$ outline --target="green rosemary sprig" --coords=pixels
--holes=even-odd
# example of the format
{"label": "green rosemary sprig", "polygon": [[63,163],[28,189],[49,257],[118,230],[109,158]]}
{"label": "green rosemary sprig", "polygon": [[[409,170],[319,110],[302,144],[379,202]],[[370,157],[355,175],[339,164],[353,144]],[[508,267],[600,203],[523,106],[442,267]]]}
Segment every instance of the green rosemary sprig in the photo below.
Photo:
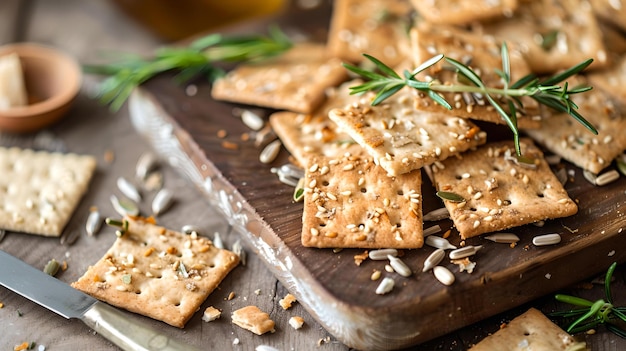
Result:
{"label": "green rosemary sprig", "polygon": [[220,34],[212,34],[193,41],[189,46],[180,48],[166,47],[157,50],[152,58],[145,58],[134,56],[128,56],[120,62],[102,65],[88,65],[84,67],[85,72],[109,76],[100,84],[99,99],[105,104],[110,104],[111,109],[115,111],[119,109],[131,94],[134,88],[160,73],[175,70],[179,71],[177,78],[180,81],[185,81],[199,75],[206,75],[211,81],[225,74],[223,70],[213,64],[220,62],[247,62],[260,60],[281,54],[290,48],[292,44],[288,37],[277,27],[270,27],[268,35],[253,35],[226,37]]}
{"label": "green rosemary sprig", "polygon": [[[412,71],[405,70],[401,76],[388,66],[371,55],[363,54],[367,59],[374,64],[376,70],[369,70],[345,63],[343,67],[367,80],[365,83],[350,88],[352,94],[373,91],[377,93],[372,101],[372,105],[377,105],[407,86],[422,92],[436,102],[448,109],[453,109],[440,93],[451,92],[455,93],[466,92],[482,94],[504,120],[513,133],[517,154],[521,155],[519,143],[519,131],[517,125],[517,111],[523,108],[521,97],[527,96],[542,104],[561,112],[567,113],[577,120],[593,133],[597,134],[596,128],[577,111],[578,107],[571,99],[571,95],[589,91],[591,87],[570,88],[566,81],[561,87],[559,84],[582,71],[593,62],[591,58],[565,71],[548,78],[540,79],[532,73],[515,82],[511,82],[509,55],[507,45],[503,44],[501,49],[502,61],[502,69],[495,71],[501,78],[504,84],[502,88],[488,87],[472,69],[458,61],[440,54],[431,58]],[[417,74],[433,66],[443,60],[457,72],[459,84],[445,85],[435,81],[427,82],[416,79]]]}
{"label": "green rosemary sprig", "polygon": [[565,311],[550,313],[551,316],[563,318],[567,322],[571,322],[566,331],[574,334],[595,328],[602,323],[612,332],[621,337],[626,338],[626,331],[618,325],[626,323],[626,307],[617,307],[613,305],[613,300],[611,290],[611,280],[617,265],[615,261],[609,268],[605,276],[605,284],[604,289],[605,295],[605,299],[600,299],[595,301],[591,301],[583,298],[560,294],[555,295],[555,300],[580,307],[575,309]]}

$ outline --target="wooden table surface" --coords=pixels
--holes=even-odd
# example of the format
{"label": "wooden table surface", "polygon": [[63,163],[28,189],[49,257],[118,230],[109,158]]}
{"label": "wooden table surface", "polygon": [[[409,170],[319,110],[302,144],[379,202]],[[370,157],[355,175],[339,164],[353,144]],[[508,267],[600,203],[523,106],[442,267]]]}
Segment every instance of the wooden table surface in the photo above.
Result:
{"label": "wooden table surface", "polygon": [[[119,176],[132,177],[137,158],[151,148],[131,126],[126,107],[114,114],[90,97],[97,87],[99,77],[85,76],[81,92],[72,110],[61,122],[41,132],[27,135],[13,135],[0,132],[0,144],[53,149],[93,155],[98,159],[98,167],[89,191],[74,214],[64,234],[80,232],[80,238],[72,245],[62,244],[58,238],[46,238],[10,232],[0,244],[0,248],[36,267],[43,267],[51,258],[68,261],[68,269],[57,276],[68,284],[81,276],[89,265],[95,263],[115,240],[114,232],[106,227],[97,236],[89,237],[84,232],[84,223],[90,206],[98,206],[104,215],[115,216],[108,199],[115,190],[115,181]],[[224,311],[222,319],[209,323],[201,322],[201,313],[197,313],[183,330],[127,312],[128,319],[142,320],[165,334],[211,350],[253,350],[260,345],[269,345],[282,350],[346,350],[350,349],[320,327],[299,304],[284,312],[277,302],[288,292],[251,251],[246,264],[235,269],[203,305],[202,309],[212,305]],[[2,0],[0,4],[0,45],[15,41],[38,42],[59,48],[73,55],[82,63],[101,62],[103,53],[118,52],[146,53],[164,43],[128,18],[109,2],[72,0]],[[0,301],[4,306],[0,311],[0,350],[9,350],[25,341],[45,345],[48,350],[116,350],[114,346],[78,321],[68,321],[0,287]],[[218,231],[229,247],[238,236],[190,183],[163,160],[161,167],[166,187],[175,192],[177,201],[172,209],[159,218],[159,224],[175,230],[189,223],[199,227],[210,238]],[[548,311],[555,307],[551,297],[546,297],[414,348],[412,350],[465,350],[489,333],[495,332],[500,325],[533,306]],[[270,314],[277,325],[277,332],[271,335],[257,336],[230,323],[230,312],[249,304],[254,304]],[[591,351],[626,350],[626,342],[600,328],[596,334],[585,336]],[[614,290],[617,304],[626,304],[626,295],[624,266],[617,270]],[[602,297],[602,289],[597,285],[590,289],[582,284],[567,291],[596,299]],[[289,318],[295,315],[303,316],[305,328],[295,331],[288,324]],[[231,301],[226,298],[232,291],[236,295]],[[106,155],[114,155],[112,161]]]}

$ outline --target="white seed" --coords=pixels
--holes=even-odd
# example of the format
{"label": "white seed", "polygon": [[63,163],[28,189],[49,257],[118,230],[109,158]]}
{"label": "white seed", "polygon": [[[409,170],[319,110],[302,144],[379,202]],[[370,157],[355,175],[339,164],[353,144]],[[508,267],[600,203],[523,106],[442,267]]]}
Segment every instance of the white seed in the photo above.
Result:
{"label": "white seed", "polygon": [[432,253],[428,256],[424,262],[424,266],[422,272],[425,272],[431,269],[436,266],[442,261],[445,256],[445,252],[444,249],[437,249]]}
{"label": "white seed", "polygon": [[157,161],[156,156],[152,153],[148,152],[141,155],[136,165],[136,177],[141,180],[145,179],[150,172],[155,169],[157,165]]}
{"label": "white seed", "polygon": [[589,182],[594,185],[597,185],[597,175],[587,170],[584,170],[583,173],[584,178]]}
{"label": "white seed", "polygon": [[512,233],[498,233],[487,236],[486,235],[485,239],[490,240],[497,243],[515,243],[519,241],[520,240],[518,236]]}
{"label": "white seed", "polygon": [[431,211],[427,213],[423,216],[423,221],[437,221],[449,218],[449,211],[444,207]]}
{"label": "white seed", "polygon": [[282,146],[281,141],[278,139],[270,143],[264,148],[260,154],[259,159],[261,162],[267,164],[273,162],[276,158],[280,150],[281,144]]}
{"label": "white seed", "polygon": [[137,188],[131,183],[123,177],[119,177],[117,180],[117,185],[120,191],[126,196],[137,203],[141,201],[141,196]]}
{"label": "white seed", "polygon": [[396,257],[398,253],[399,252],[395,249],[379,249],[377,250],[373,250],[369,252],[368,257],[372,260],[386,260],[389,255]]}
{"label": "white seed", "polygon": [[192,225],[185,225],[181,228],[181,232],[188,235],[192,235],[194,232],[197,235],[201,233],[201,229],[199,227]]}
{"label": "white seed", "polygon": [[391,292],[393,288],[395,283],[393,279],[388,277],[385,277],[380,283],[376,289],[376,294],[383,295],[388,293]]}
{"label": "white seed", "polygon": [[220,249],[224,249],[225,247],[220,235],[219,232],[215,232],[214,235],[213,240],[213,244],[216,248]]}
{"label": "white seed", "polygon": [[173,202],[173,197],[171,192],[167,189],[163,188],[156,194],[151,205],[152,211],[155,216],[157,216],[162,213],[170,207]]}
{"label": "white seed", "polygon": [[561,242],[561,237],[558,233],[554,233],[552,234],[547,234],[543,235],[535,236],[532,241],[534,245],[539,246],[553,245]]}
{"label": "white seed", "polygon": [[425,237],[441,232],[442,228],[438,225],[434,225],[434,226],[427,228],[423,230],[423,236]]}
{"label": "white seed", "polygon": [[448,286],[454,283],[455,279],[454,275],[450,270],[445,267],[441,266],[435,266],[433,269],[434,276],[443,284]]}
{"label": "white seed", "polygon": [[116,212],[122,216],[128,216],[126,215],[135,216],[139,215],[139,210],[137,206],[131,201],[125,198],[119,199],[114,195],[111,195],[110,200]]}
{"label": "white seed", "polygon": [[241,114],[241,118],[243,123],[251,129],[257,131],[264,127],[264,120],[257,114],[249,110],[243,110]]}
{"label": "white seed", "polygon": [[93,236],[93,235],[97,234],[101,227],[103,222],[103,219],[98,210],[94,210],[92,211],[91,211],[88,217],[86,224],[86,231],[89,236]]}
{"label": "white seed", "polygon": [[242,247],[240,239],[237,239],[233,245],[231,251],[237,255],[240,259],[241,264],[244,266],[246,265],[247,257],[246,251]]}
{"label": "white seed", "polygon": [[600,175],[596,178],[595,184],[598,186],[603,186],[608,184],[619,179],[620,175],[617,171],[613,169]]}
{"label": "white seed", "polygon": [[483,246],[473,246],[469,245],[471,246],[467,246],[457,249],[454,250],[449,253],[449,258],[453,260],[458,259],[459,259],[471,256],[477,253],[482,247]]}
{"label": "white seed", "polygon": [[456,249],[457,247],[453,245],[446,239],[442,237],[432,235],[426,237],[425,242],[427,245],[432,247],[444,249],[444,250],[449,249]]}
{"label": "white seed", "polygon": [[391,267],[395,270],[394,271],[401,275],[405,277],[408,277],[412,275],[412,272],[410,268],[400,259],[391,255],[388,255],[387,258],[389,259]]}

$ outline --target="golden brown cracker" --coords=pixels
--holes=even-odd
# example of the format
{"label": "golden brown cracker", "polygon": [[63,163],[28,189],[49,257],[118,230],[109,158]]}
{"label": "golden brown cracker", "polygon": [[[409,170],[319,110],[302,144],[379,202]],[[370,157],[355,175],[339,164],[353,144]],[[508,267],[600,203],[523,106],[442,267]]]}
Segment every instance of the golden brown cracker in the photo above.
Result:
{"label": "golden brown cracker", "polygon": [[436,24],[446,24],[457,25],[468,24],[473,22],[511,16],[513,12],[518,6],[518,0],[504,0],[500,1],[480,0],[410,0],[417,11],[419,15],[429,22]]}
{"label": "golden brown cracker", "polygon": [[258,335],[261,335],[266,333],[275,331],[275,323],[270,319],[269,314],[262,312],[257,306],[251,305],[237,310],[233,312],[231,317],[232,323],[242,328],[250,331]]}

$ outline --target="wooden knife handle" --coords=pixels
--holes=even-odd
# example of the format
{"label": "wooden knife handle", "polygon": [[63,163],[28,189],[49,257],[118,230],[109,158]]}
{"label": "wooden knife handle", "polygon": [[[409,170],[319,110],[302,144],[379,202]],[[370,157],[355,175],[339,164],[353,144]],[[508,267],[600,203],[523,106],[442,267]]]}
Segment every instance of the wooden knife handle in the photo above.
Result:
{"label": "wooden knife handle", "polygon": [[102,302],[97,302],[88,310],[84,314],[81,320],[95,331],[122,349],[128,351],[172,351],[197,350],[199,349],[170,338],[147,326],[128,319],[125,315],[115,308]]}

